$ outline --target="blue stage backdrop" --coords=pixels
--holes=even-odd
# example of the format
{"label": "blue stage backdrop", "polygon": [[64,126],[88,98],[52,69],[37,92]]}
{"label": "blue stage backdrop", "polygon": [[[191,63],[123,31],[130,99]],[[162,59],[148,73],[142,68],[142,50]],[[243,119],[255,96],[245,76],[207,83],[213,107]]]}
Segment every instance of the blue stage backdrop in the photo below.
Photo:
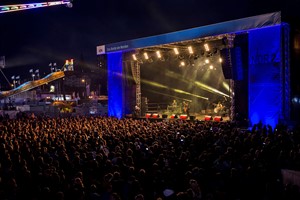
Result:
{"label": "blue stage backdrop", "polygon": [[277,124],[282,112],[282,98],[281,91],[282,91],[281,78],[281,26],[273,26],[273,27],[257,29],[249,32],[249,97],[249,117],[252,125],[261,122],[266,125],[270,125],[273,127]]}
{"label": "blue stage backdrop", "polygon": [[111,116],[119,118],[119,119],[123,117],[123,99],[122,70],[122,52],[115,52],[117,53],[112,53],[108,54],[108,84],[109,85],[108,90],[108,115]]}

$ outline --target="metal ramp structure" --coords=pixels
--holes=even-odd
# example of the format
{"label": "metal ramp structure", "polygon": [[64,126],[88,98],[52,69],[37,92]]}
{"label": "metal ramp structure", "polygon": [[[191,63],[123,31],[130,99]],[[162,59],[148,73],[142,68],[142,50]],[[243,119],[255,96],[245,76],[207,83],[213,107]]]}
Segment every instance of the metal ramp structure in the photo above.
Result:
{"label": "metal ramp structure", "polygon": [[29,81],[11,90],[5,91],[0,91],[0,99],[2,99],[15,95],[19,94],[43,85],[48,83],[62,78],[65,77],[65,72],[63,71],[56,71],[58,72],[53,72],[49,74],[43,78],[39,79],[40,80]]}
{"label": "metal ramp structure", "polygon": [[[65,77],[65,71],[73,71],[73,59],[71,59],[70,64],[69,66],[68,59],[64,66],[64,71],[58,71],[50,73],[50,74],[45,77],[41,79],[27,82],[11,90],[5,91],[0,91],[0,99],[2,99],[15,95],[19,94],[43,85],[61,78]],[[72,0],[63,0],[61,1],[42,2],[34,3],[20,4],[4,5],[0,5],[0,14],[26,10],[40,8],[56,6],[60,5],[64,5],[69,8],[73,7]],[[4,76],[5,76],[1,70],[1,67],[0,70]],[[2,67],[6,66],[5,65],[4,63]]]}

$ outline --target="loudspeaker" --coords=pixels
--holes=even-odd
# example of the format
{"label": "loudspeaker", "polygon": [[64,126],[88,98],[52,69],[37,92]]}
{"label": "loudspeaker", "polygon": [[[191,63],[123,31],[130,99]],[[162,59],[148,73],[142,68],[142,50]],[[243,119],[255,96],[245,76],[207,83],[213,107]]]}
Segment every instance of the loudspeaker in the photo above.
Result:
{"label": "loudspeaker", "polygon": [[163,119],[164,117],[164,119],[168,117],[168,115],[167,114],[163,114],[162,117]]}
{"label": "loudspeaker", "polygon": [[231,49],[223,49],[221,50],[220,51],[220,56],[222,60],[222,68],[223,74],[225,79],[232,79],[232,66],[231,53]]}
{"label": "loudspeaker", "polygon": [[152,118],[159,118],[159,114],[155,113],[153,113],[152,116]]}
{"label": "loudspeaker", "polygon": [[204,117],[204,121],[208,121],[212,120],[212,116],[207,115]]}
{"label": "loudspeaker", "polygon": [[243,78],[243,70],[242,55],[241,48],[239,47],[234,47],[236,48],[227,49],[223,49],[220,51],[220,55],[222,59],[222,69],[225,79],[242,80]]}
{"label": "loudspeaker", "polygon": [[188,116],[184,114],[182,114],[181,116],[180,114],[180,119],[187,119]]}
{"label": "loudspeaker", "polygon": [[222,117],[223,116],[215,116],[214,119],[214,121],[219,122],[223,120]]}
{"label": "loudspeaker", "polygon": [[177,119],[179,117],[175,114],[173,114],[169,117],[172,119]]}

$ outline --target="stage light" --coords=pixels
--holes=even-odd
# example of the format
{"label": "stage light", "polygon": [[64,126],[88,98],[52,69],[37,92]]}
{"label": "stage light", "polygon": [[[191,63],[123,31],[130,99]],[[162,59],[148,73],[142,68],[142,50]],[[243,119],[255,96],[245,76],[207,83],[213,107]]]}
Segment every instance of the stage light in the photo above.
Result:
{"label": "stage light", "polygon": [[208,67],[212,70],[214,68],[213,65],[211,65]]}
{"label": "stage light", "polygon": [[209,50],[209,46],[206,42],[204,45],[205,51],[207,51],[207,53],[210,49]]}
{"label": "stage light", "polygon": [[68,2],[66,6],[69,8],[72,8],[73,6],[74,5],[70,2],[69,4]]}
{"label": "stage light", "polygon": [[134,53],[132,56],[134,61],[135,60],[136,62],[137,58],[136,55]]}
{"label": "stage light", "polygon": [[149,57],[147,53],[145,51],[144,56],[144,57],[147,61],[149,58]]}
{"label": "stage light", "polygon": [[156,51],[156,54],[158,58],[162,58],[161,57],[160,51]]}
{"label": "stage light", "polygon": [[209,59],[205,59],[205,63],[208,64],[210,62]]}
{"label": "stage light", "polygon": [[223,61],[221,57],[219,59],[220,64],[221,62],[222,64],[222,60]]}
{"label": "stage light", "polygon": [[179,52],[177,48],[174,48],[174,52],[177,56],[179,53]]}
{"label": "stage light", "polygon": [[194,53],[192,47],[190,45],[188,48],[189,53],[192,54]]}
{"label": "stage light", "polygon": [[181,61],[180,64],[180,66],[185,66],[185,62],[183,61]]}

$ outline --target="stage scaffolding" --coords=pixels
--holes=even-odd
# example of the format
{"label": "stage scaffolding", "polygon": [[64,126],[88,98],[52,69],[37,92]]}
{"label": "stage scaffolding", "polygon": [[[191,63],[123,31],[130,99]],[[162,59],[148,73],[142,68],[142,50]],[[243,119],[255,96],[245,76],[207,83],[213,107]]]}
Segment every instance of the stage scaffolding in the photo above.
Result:
{"label": "stage scaffolding", "polygon": [[141,115],[141,89],[140,72],[140,64],[136,61],[132,61],[131,63],[131,67],[132,73],[136,86],[136,94],[135,92],[136,96],[135,95],[136,106],[138,106],[140,108],[137,112],[136,114],[139,116]]}

